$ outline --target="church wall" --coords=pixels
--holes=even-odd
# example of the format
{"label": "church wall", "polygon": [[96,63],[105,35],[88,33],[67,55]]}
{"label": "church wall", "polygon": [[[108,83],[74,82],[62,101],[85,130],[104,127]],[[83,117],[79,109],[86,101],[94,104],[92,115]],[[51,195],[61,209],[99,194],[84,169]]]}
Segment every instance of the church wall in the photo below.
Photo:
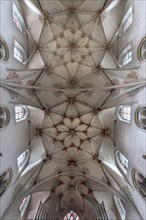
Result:
{"label": "church wall", "polygon": [[[130,124],[122,122],[118,120],[116,127],[116,146],[119,151],[122,152],[125,157],[129,160],[129,167],[127,176],[133,187],[132,191],[136,204],[140,211],[144,219],[146,218],[146,210],[145,201],[135,188],[132,181],[132,177],[131,173],[133,168],[138,169],[142,174],[146,176],[146,163],[142,156],[146,150],[146,140],[145,131],[137,126],[135,122],[135,111],[139,105],[145,106],[146,90],[142,89],[136,96],[137,102],[132,105],[132,119]],[[130,26],[122,36],[118,36],[118,58],[122,51],[130,44],[132,45],[133,57],[132,62],[122,68],[131,69],[138,68],[138,76],[145,79],[145,62],[140,62],[137,57],[137,51],[139,43],[146,33],[146,27],[145,16],[146,10],[143,9],[146,8],[146,2],[144,1],[134,0],[136,1],[127,1],[125,6],[124,15],[129,8],[131,4],[133,8],[134,17],[133,18],[133,22]],[[128,217],[133,219],[133,214],[127,210]]]}
{"label": "church wall", "polygon": [[[2,157],[0,159],[0,174],[1,174],[10,167],[13,172],[12,180],[11,184],[8,188],[3,194],[0,198],[1,210],[1,216],[10,201],[14,188],[13,182],[16,180],[18,174],[17,161],[17,157],[27,148],[28,144],[28,124],[27,120],[17,123],[15,121],[15,110],[14,106],[15,98],[14,99],[10,96],[9,92],[2,88],[0,88],[1,104],[2,106],[6,106],[10,112],[10,121],[8,125],[0,130],[0,152],[2,153]],[[24,49],[27,55],[27,36],[20,32],[20,31],[17,27],[13,21],[12,11],[13,1],[2,1],[1,8],[1,36],[6,42],[9,49],[9,58],[7,62],[1,62],[1,78],[3,79],[7,77],[9,73],[6,68],[15,69],[25,69],[26,66],[17,61],[13,56],[13,40],[16,39]],[[14,1],[18,8],[22,14],[18,1]]]}

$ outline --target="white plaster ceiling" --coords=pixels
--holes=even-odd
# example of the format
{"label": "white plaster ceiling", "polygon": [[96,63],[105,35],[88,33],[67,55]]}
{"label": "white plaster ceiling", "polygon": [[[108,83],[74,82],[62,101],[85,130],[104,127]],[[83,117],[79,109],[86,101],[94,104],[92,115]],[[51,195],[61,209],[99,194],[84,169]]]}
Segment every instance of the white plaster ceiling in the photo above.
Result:
{"label": "white plaster ceiling", "polygon": [[[20,179],[20,184],[26,184],[29,178],[35,179],[35,183],[43,180],[55,174],[60,176],[64,172],[72,173],[74,171],[84,175],[88,174],[107,184],[111,176],[121,187],[125,184],[123,178],[116,166],[114,155],[114,137],[115,115],[115,108],[108,109],[108,107],[116,106],[122,99],[126,97],[126,101],[133,101],[133,94],[127,95],[127,91],[123,85],[127,83],[134,83],[128,89],[132,91],[139,86],[137,76],[137,72],[128,70],[124,71],[117,70],[117,63],[110,47],[121,21],[124,2],[120,1],[111,11],[106,12],[106,7],[109,5],[110,1],[93,0],[89,1],[59,0],[52,1],[40,0],[42,1],[32,0],[35,6],[35,10],[30,8],[24,1],[21,4],[28,29],[28,33],[32,42],[29,48],[30,55],[27,61],[28,70],[21,71],[17,70],[17,76],[12,79],[9,77],[11,83],[20,82],[16,84],[21,84],[21,90],[18,95],[24,98],[27,104],[40,108],[36,111],[33,107],[29,117],[32,135],[30,160],[26,169]],[[55,192],[59,194],[65,191],[70,181],[69,176],[67,181],[65,176],[59,177],[63,184],[57,186]],[[92,185],[90,190],[85,185],[79,186],[75,184],[77,189],[86,195],[92,192]],[[12,84],[13,91],[17,93],[18,85],[15,88]]]}

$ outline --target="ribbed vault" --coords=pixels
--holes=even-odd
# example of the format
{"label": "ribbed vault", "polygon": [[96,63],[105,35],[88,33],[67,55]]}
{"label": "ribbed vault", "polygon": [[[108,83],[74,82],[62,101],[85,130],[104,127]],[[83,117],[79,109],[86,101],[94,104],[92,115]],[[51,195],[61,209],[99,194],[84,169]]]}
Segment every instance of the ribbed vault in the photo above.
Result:
{"label": "ribbed vault", "polygon": [[[30,106],[29,122],[31,130],[31,139],[30,143],[31,151],[29,163],[22,174],[18,178],[20,188],[14,196],[8,209],[6,215],[10,212],[13,206],[12,203],[20,200],[24,195],[28,191],[40,182],[50,177],[55,174],[57,177],[49,190],[62,197],[61,202],[61,207],[67,206],[66,201],[77,206],[71,198],[76,197],[76,201],[83,207],[82,200],[87,195],[94,192],[94,186],[87,187],[85,183],[86,179],[86,175],[91,175],[101,181],[113,190],[112,181],[114,181],[116,185],[115,189],[120,191],[124,186],[128,184],[117,168],[114,157],[114,145],[115,111],[114,107],[122,103],[127,103],[134,102],[136,98],[136,93],[145,86],[145,80],[139,78],[138,71],[136,68],[132,70],[119,70],[117,61],[112,51],[111,45],[120,24],[122,16],[123,1],[119,1],[115,8],[109,11],[107,9],[111,1],[105,0],[83,1],[65,0],[52,1],[40,0],[33,0],[31,1],[22,1],[21,5],[25,18],[29,35],[31,39],[29,43],[29,56],[26,62],[27,69],[23,70],[13,69],[8,71],[7,78],[3,77],[1,81],[1,85],[4,89],[8,90],[16,103],[26,104]],[[139,213],[134,203],[129,200],[125,191],[122,195],[138,215]],[[74,171],[79,172],[82,176],[75,174],[68,177],[63,176],[64,171],[72,173]],[[68,186],[70,186],[73,191],[69,194]],[[57,184],[54,190],[53,184]]]}

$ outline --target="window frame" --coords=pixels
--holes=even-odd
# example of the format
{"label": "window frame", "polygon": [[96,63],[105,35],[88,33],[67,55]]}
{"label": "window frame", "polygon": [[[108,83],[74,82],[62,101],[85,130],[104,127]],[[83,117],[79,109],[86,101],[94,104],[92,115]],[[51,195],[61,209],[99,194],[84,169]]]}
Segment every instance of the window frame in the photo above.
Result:
{"label": "window frame", "polygon": [[[133,49],[132,44],[127,44],[129,45],[125,47],[122,51],[119,56],[118,61],[120,67],[124,67],[128,65],[132,62],[133,58],[133,51],[132,47]],[[129,61],[124,63],[124,59],[127,58],[130,60]],[[129,57],[128,55],[130,52],[131,54],[132,55]],[[131,59],[129,59],[130,57],[131,57]]]}
{"label": "window frame", "polygon": [[[14,114],[15,121],[16,123],[21,122],[25,120],[26,120],[26,119],[28,116],[28,109],[26,105],[15,105],[15,109]],[[16,108],[19,107],[23,108],[24,114],[22,117],[17,119],[16,116],[16,115],[20,113],[15,111],[18,109]]]}
{"label": "window frame", "polygon": [[7,127],[10,121],[10,112],[8,108],[4,106],[0,106],[0,112],[1,110],[0,115],[0,121],[2,118],[3,122],[1,122],[0,127],[0,129]]}
{"label": "window frame", "polygon": [[[133,7],[131,4],[128,9],[122,19],[119,29],[119,35],[120,37],[124,35],[124,34],[129,28],[133,22],[134,18]],[[128,23],[129,21],[129,25]],[[127,24],[127,28],[126,26]]]}
{"label": "window frame", "polygon": [[[131,124],[132,114],[132,110],[131,105],[127,105],[129,104],[125,105],[122,105],[117,107],[116,113],[117,117],[119,120],[119,121],[124,122],[128,124]],[[129,112],[130,116],[130,120],[127,120],[123,118],[121,114],[121,110],[124,108],[126,108],[126,107],[130,108],[130,114]]]}
{"label": "window frame", "polygon": [[136,178],[136,174],[139,173],[146,179],[146,177],[139,171],[135,168],[133,168],[131,173],[132,179],[133,184],[137,191],[145,201],[146,199],[146,194],[145,196],[142,190],[141,189],[139,185],[138,187],[137,179]]}
{"label": "window frame", "polygon": [[14,59],[21,63],[25,65],[26,63],[27,58],[26,53],[24,49],[19,42],[15,39],[14,40],[13,51],[13,55]]}
{"label": "window frame", "polygon": [[142,122],[141,124],[141,119],[146,119],[146,117],[143,113],[143,111],[146,111],[146,106],[139,106],[135,111],[135,122],[138,127],[144,131],[146,131],[146,124],[145,126]]}
{"label": "window frame", "polygon": [[26,25],[24,19],[17,6],[13,1],[12,8],[12,15],[13,21],[16,26],[19,30],[19,31],[25,35],[26,35]]}
{"label": "window frame", "polygon": [[12,181],[13,176],[13,172],[11,168],[9,168],[3,172],[0,176],[1,176],[5,173],[7,172],[9,176],[8,175],[9,178],[6,182],[4,186],[3,187],[2,191],[0,193],[0,197],[1,197],[10,185]]}
{"label": "window frame", "polygon": [[122,65],[125,66],[129,64],[131,61],[132,63],[132,56],[133,56],[132,52],[132,48],[130,48],[125,54],[123,57],[122,61]]}
{"label": "window frame", "polygon": [[[119,151],[116,151],[115,154],[116,162],[118,167],[124,176],[127,175],[129,167],[129,162],[127,158]],[[121,156],[123,157],[123,160],[124,158],[127,164],[127,166],[123,165],[126,163],[122,163]]]}
{"label": "window frame", "polygon": [[22,218],[24,215],[27,209],[30,202],[31,196],[32,195],[29,195],[25,197],[24,196],[23,200],[22,200],[20,205],[19,208],[20,217]]}
{"label": "window frame", "polygon": [[114,202],[120,216],[121,220],[126,220],[126,211],[120,198],[114,195],[113,198],[114,198]]}
{"label": "window frame", "polygon": [[19,172],[23,171],[25,167],[26,167],[29,160],[30,153],[28,149],[27,149],[21,153],[17,158],[17,164],[18,170]]}

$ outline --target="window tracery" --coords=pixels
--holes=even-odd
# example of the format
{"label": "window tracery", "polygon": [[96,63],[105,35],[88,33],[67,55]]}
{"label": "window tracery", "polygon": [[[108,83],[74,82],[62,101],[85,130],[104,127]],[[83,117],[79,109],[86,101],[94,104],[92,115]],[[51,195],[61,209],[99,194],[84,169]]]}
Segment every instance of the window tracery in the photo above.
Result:
{"label": "window tracery", "polygon": [[18,122],[26,119],[28,115],[28,110],[26,106],[24,105],[16,105],[15,108],[15,121]]}
{"label": "window tracery", "polygon": [[70,212],[69,212],[65,215],[63,220],[80,220],[80,218],[75,212],[71,210]]}
{"label": "window tracery", "polygon": [[121,198],[119,198],[115,196],[114,197],[114,201],[117,209],[122,220],[125,220],[126,218],[126,211],[120,199]]}
{"label": "window tracery", "polygon": [[13,170],[10,169],[6,170],[6,171],[1,174],[3,175],[0,175],[0,196],[4,193],[10,184],[12,179],[12,171]]}
{"label": "window tracery", "polygon": [[123,58],[122,65],[123,63],[123,67],[124,66],[131,62],[132,60],[132,49],[131,49],[127,51]]}
{"label": "window tracery", "polygon": [[132,23],[133,21],[133,10],[132,5],[131,5],[126,13],[123,18],[120,26],[119,32],[119,36],[122,36]]}
{"label": "window tracery", "polygon": [[23,18],[17,7],[15,3],[13,3],[13,20],[16,25],[20,31],[25,33],[25,23]]}
{"label": "window tracery", "polygon": [[0,60],[4,61],[5,63],[9,58],[9,52],[8,47],[5,41],[3,41],[5,40],[0,37]]}
{"label": "window tracery", "polygon": [[146,60],[146,35],[141,41],[138,47],[137,55],[140,62],[141,61]]}
{"label": "window tracery", "polygon": [[128,169],[129,165],[129,161],[128,160],[121,152],[117,151],[116,152],[116,161],[118,166],[122,173],[127,174]]}
{"label": "window tracery", "polygon": [[139,172],[134,168],[132,171],[132,177],[133,183],[135,187],[140,194],[145,200],[146,197],[146,179],[143,174],[142,174]]}
{"label": "window tracery", "polygon": [[7,107],[0,106],[0,128],[6,127],[8,124],[10,120],[10,113]]}
{"label": "window tracery", "polygon": [[26,211],[30,201],[31,196],[29,195],[23,199],[20,205],[19,209],[20,213],[20,217],[23,217]]}
{"label": "window tracery", "polygon": [[131,122],[131,106],[129,105],[121,105],[123,106],[119,106],[117,109],[117,116],[119,120],[124,122],[129,123]]}
{"label": "window tracery", "polygon": [[17,60],[21,63],[25,64],[26,56],[26,54],[22,46],[15,40],[14,41],[14,53],[13,54],[15,59]]}
{"label": "window tracery", "polygon": [[137,126],[145,130],[146,130],[146,107],[145,106],[141,106],[137,108],[135,112],[135,121]]}
{"label": "window tracery", "polygon": [[17,165],[20,172],[26,165],[28,161],[29,157],[29,150],[26,150],[21,154],[20,155],[17,159]]}

